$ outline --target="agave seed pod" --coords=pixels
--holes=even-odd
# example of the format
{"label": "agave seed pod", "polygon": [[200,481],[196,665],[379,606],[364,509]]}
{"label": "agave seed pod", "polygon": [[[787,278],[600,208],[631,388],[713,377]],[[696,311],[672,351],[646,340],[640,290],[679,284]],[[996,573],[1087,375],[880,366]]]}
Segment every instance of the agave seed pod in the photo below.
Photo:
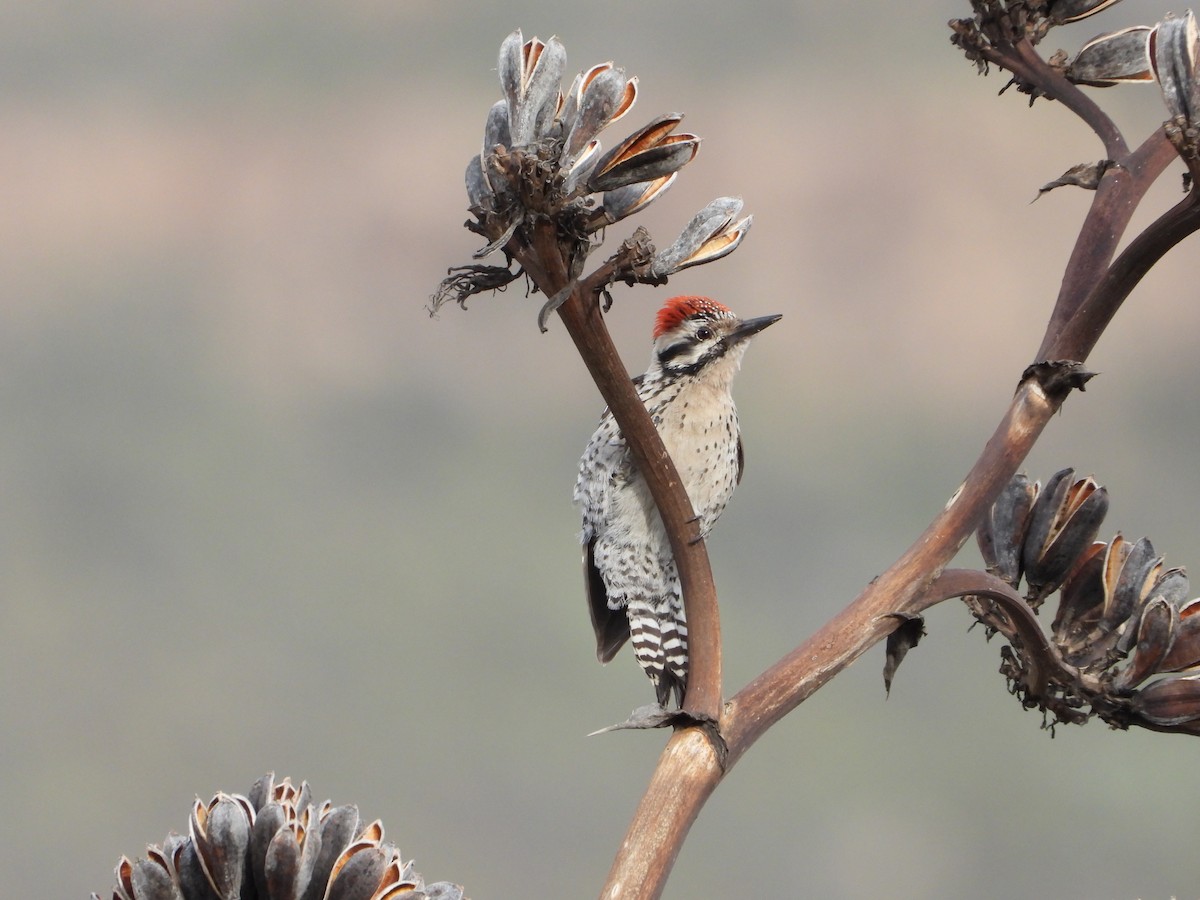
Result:
{"label": "agave seed pod", "polygon": [[1113,681],[1113,688],[1119,692],[1136,686],[1158,671],[1162,662],[1169,652],[1174,641],[1179,622],[1179,613],[1175,605],[1157,595],[1144,606],[1137,629],[1137,640],[1129,662]]}
{"label": "agave seed pod", "polygon": [[1154,28],[1151,36],[1149,48],[1154,74],[1159,83],[1167,109],[1172,117],[1181,117],[1191,122],[1197,114],[1195,69],[1200,50],[1195,17],[1189,10],[1183,17],[1168,16]]}
{"label": "agave seed pod", "polygon": [[1031,510],[1037,496],[1039,487],[1038,482],[1030,482],[1025,473],[1018,473],[1002,491],[988,512],[976,533],[978,545],[988,571],[1016,589],[1021,578],[1021,554]]}
{"label": "agave seed pod", "polygon": [[1164,598],[1178,609],[1182,608],[1190,591],[1190,582],[1185,568],[1179,567],[1174,567],[1161,573],[1150,592],[1150,596]]}
{"label": "agave seed pod", "polygon": [[481,156],[475,155],[468,164],[465,174],[465,182],[470,209],[484,211],[492,208],[494,195],[484,171]]}
{"label": "agave seed pod", "polygon": [[353,843],[359,822],[359,813],[355,806],[330,807],[326,803],[318,816],[317,827],[320,837],[320,844],[314,860],[310,881],[302,896],[302,900],[323,900],[325,893],[341,855]]}
{"label": "agave seed pod", "polygon": [[485,157],[494,151],[498,145],[510,150],[513,145],[512,140],[508,102],[504,100],[498,100],[490,109],[485,124],[481,155]]}
{"label": "agave seed pod", "polygon": [[521,30],[517,29],[502,43],[498,65],[501,86],[507,101],[512,147],[524,146],[533,143],[547,132],[558,109],[559,87],[566,60],[564,46],[554,37],[544,43],[535,37],[523,43]]}
{"label": "agave seed pod", "polygon": [[134,867],[132,881],[135,897],[139,900],[183,900],[183,895],[168,873],[156,863],[147,858],[138,861]]}
{"label": "agave seed pod", "polygon": [[1200,599],[1194,599],[1180,606],[1179,613],[1180,619],[1173,646],[1161,663],[1160,670],[1164,672],[1174,672],[1200,665]]}
{"label": "agave seed pod", "polygon": [[237,896],[244,869],[254,812],[249,800],[243,796],[218,793],[208,805],[197,799],[194,803],[188,831],[208,882],[219,897],[228,898]]}
{"label": "agave seed pod", "polygon": [[638,182],[651,181],[675,172],[693,159],[699,148],[700,138],[689,133],[671,134],[684,117],[678,114],[668,114],[654,120],[630,136],[599,159],[588,181],[589,190],[596,192],[607,191]]}
{"label": "agave seed pod", "polygon": [[563,192],[569,196],[587,192],[586,185],[599,160],[600,141],[593,140],[584,146],[577,156],[569,163],[563,182]]}
{"label": "agave seed pod", "polygon": [[1081,641],[1086,649],[1075,656],[1076,663],[1084,667],[1105,668],[1126,654],[1137,638],[1137,625],[1142,605],[1149,596],[1162,571],[1162,559],[1154,556],[1153,546],[1145,538],[1131,544],[1118,533],[1108,545],[1101,574],[1104,590],[1104,601],[1099,621]]}
{"label": "agave seed pod", "polygon": [[189,838],[180,850],[177,859],[177,867],[178,877],[182,892],[187,900],[224,900],[214,890],[204,869],[194,842]]}
{"label": "agave seed pod", "polygon": [[715,200],[695,215],[671,246],[655,254],[651,267],[653,273],[660,276],[666,276],[688,267],[709,262],[729,254],[738,246],[752,224],[751,215],[736,221],[744,202],[739,198],[723,197]]}
{"label": "agave seed pod", "polygon": [[297,787],[287,778],[277,784],[270,773],[252,786],[248,796],[218,794],[207,804],[195,801],[189,825],[194,838],[171,833],[160,846],[148,847],[145,858],[134,862],[122,856],[114,872],[113,900],[287,900],[463,900],[461,887],[444,882],[426,887],[411,862],[404,863],[395,844],[385,843],[382,823],[375,821],[358,832],[360,820],[355,806],[335,807],[327,801],[318,807],[311,804],[307,782]]}
{"label": "agave seed pod", "polygon": [[462,887],[448,882],[438,882],[425,886],[425,892],[427,900],[464,900],[464,893]]}
{"label": "agave seed pod", "polygon": [[304,886],[304,880],[302,872],[302,850],[294,834],[286,828],[278,831],[265,848],[262,883],[260,889],[260,894],[273,900],[297,900]]}
{"label": "agave seed pod", "polygon": [[1035,609],[1047,596],[1059,587],[1079,558],[1094,540],[1108,509],[1107,492],[1091,476],[1072,482],[1073,469],[1064,469],[1053,476],[1039,494],[1031,512],[1022,557],[1025,578],[1028,586],[1026,598]]}
{"label": "agave seed pod", "polygon": [[344,852],[334,871],[333,878],[326,895],[327,900],[372,900],[380,884],[388,862],[385,852],[379,847],[368,842],[357,842]]}
{"label": "agave seed pod", "polygon": [[384,871],[372,900],[399,900],[405,895],[411,896],[411,892],[419,887],[420,879],[416,874],[411,861],[406,865],[402,862],[398,848],[388,843],[384,849],[391,857]]}
{"label": "agave seed pod", "polygon": [[113,896],[114,900],[134,900],[135,895],[132,882],[133,862],[126,856],[122,855],[114,869],[114,876],[115,884]]}
{"label": "agave seed pod", "polygon": [[625,115],[637,100],[637,77],[628,78],[622,69],[616,68],[611,61],[593,67],[576,79],[565,101],[562,116],[565,133],[563,156],[564,162],[571,160],[604,129]]}
{"label": "agave seed pod", "polygon": [[1055,24],[1062,24],[1077,21],[1095,14],[1116,4],[1120,0],[1054,0],[1049,7],[1049,16]]}
{"label": "agave seed pod", "polygon": [[1086,645],[1086,637],[1099,622],[1103,612],[1104,596],[1103,567],[1108,544],[1095,541],[1083,554],[1061,587],[1059,607],[1052,628],[1054,640],[1066,657],[1071,658],[1080,653]]}
{"label": "agave seed pod", "polygon": [[614,223],[629,216],[639,213],[664,193],[675,183],[678,173],[672,173],[653,181],[634,184],[603,193],[602,205],[594,211],[587,221],[586,230],[590,232]]}
{"label": "agave seed pod", "polygon": [[1162,572],[1162,557],[1157,557],[1149,539],[1144,537],[1132,545],[1118,534],[1111,543],[1105,561],[1104,575],[1105,587],[1105,603],[1100,628],[1113,629],[1130,619],[1150,592]]}
{"label": "agave seed pod", "polygon": [[1065,70],[1066,77],[1074,83],[1102,87],[1111,86],[1124,82],[1145,82],[1154,80],[1150,49],[1151,28],[1147,26],[1134,26],[1094,38],[1085,44]]}
{"label": "agave seed pod", "polygon": [[1200,675],[1167,678],[1154,682],[1135,694],[1132,703],[1132,711],[1141,719],[1157,726],[1180,726],[1200,719]]}
{"label": "agave seed pod", "polygon": [[298,787],[294,785],[290,777],[286,777],[277,783],[272,771],[255,782],[247,796],[256,814],[269,803],[274,802],[286,808],[289,819],[293,818],[308,807],[311,802],[311,791],[306,780]]}

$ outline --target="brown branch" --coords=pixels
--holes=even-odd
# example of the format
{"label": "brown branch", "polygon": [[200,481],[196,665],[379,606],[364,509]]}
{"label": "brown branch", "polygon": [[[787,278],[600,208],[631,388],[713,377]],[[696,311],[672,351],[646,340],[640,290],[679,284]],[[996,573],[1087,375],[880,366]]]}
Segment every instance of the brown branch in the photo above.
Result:
{"label": "brown branch", "polygon": [[[997,64],[1009,69],[1034,85],[1048,97],[1060,102],[1086,123],[1103,143],[1107,157],[1118,161],[1128,155],[1128,146],[1122,134],[1110,117],[1087,95],[1042,58],[1026,38],[1012,45],[1013,54],[996,60]],[[1014,66],[1021,68],[1019,74]]]}
{"label": "brown branch", "polygon": [[1165,213],[1131,242],[1066,322],[1061,331],[1050,340],[1047,352],[1052,359],[1083,359],[1091,350],[1121,305],[1144,276],[1170,249],[1200,228],[1200,200],[1194,187],[1183,200]]}
{"label": "brown branch", "polygon": [[[952,569],[946,571],[927,588],[920,602],[926,607],[950,598],[970,596],[990,601],[1002,610],[1011,631],[1020,642],[1029,664],[1025,686],[1032,697],[1044,696],[1051,668],[1067,672],[1060,653],[1047,638],[1029,604],[1004,581],[989,573],[971,569]],[[1075,677],[1078,673],[1071,669],[1068,674]]]}
{"label": "brown branch", "polygon": [[[1043,389],[1032,366],[1004,417],[960,489],[906,553],[826,625],[730,699],[720,725],[728,753],[723,759],[697,746],[698,735],[676,734],[665,748],[612,867],[601,897],[656,898],[660,895],[684,839],[708,797],[731,768],[762,734],[897,626],[896,612],[914,613],[942,599],[951,581],[938,585],[939,574],[961,548],[1003,486],[1008,483],[1066,396],[1064,391]],[[1174,151],[1164,139],[1151,139],[1129,157],[1125,178],[1104,179],[1067,269],[1056,310],[1076,309],[1071,329],[1061,340],[1050,340],[1056,332],[1053,318],[1044,343],[1056,357],[1084,361],[1111,315],[1100,321],[1109,305],[1114,308],[1166,249],[1198,226],[1199,213],[1169,213],[1156,225],[1160,235],[1134,241],[1107,275],[1104,269],[1140,198],[1169,162]],[[1046,642],[1030,616],[1013,620],[1030,641]],[[1107,305],[1083,303],[1089,292],[1108,299]],[[1044,672],[1032,672],[1034,688],[1044,680]],[[1052,662],[1057,656],[1051,647],[1042,657]],[[1102,259],[1099,275],[1088,269]],[[1077,328],[1086,338],[1072,339]]]}
{"label": "brown branch", "polygon": [[[599,296],[611,274],[602,266],[594,275],[577,283],[557,312],[616,421],[638,469],[648,485],[670,540],[682,588],[688,630],[689,674],[683,709],[693,719],[716,723],[720,717],[722,699],[720,624],[715,585],[705,544],[700,534],[697,519],[678,472],[636,390],[613,342],[600,311]],[[546,220],[535,226],[533,248],[514,247],[514,255],[545,295],[552,298],[570,283],[564,256],[551,223]]]}
{"label": "brown branch", "polygon": [[[1054,309],[1035,360],[1072,359],[1082,362],[1128,291],[1118,298],[1100,287],[1116,249],[1135,210],[1148,189],[1177,155],[1160,128],[1136,150],[1106,172],[1099,185],[1068,262]],[[1075,329],[1082,322],[1100,323],[1091,338],[1083,342],[1063,339],[1063,333],[1071,319],[1076,319]],[[1106,307],[1104,314],[1082,310],[1086,302],[1091,308]]]}
{"label": "brown branch", "polygon": [[601,896],[646,899],[659,897],[680,846],[702,806],[724,776],[764,732],[897,626],[896,612],[918,612],[937,600],[928,588],[970,535],[999,490],[1009,481],[1060,404],[1031,379],[1021,385],[1004,418],[965,481],[942,512],[900,559],[866,588],[859,597],[802,644],[744,688],[726,704],[721,730],[729,752],[724,760],[699,754],[684,734],[676,734],[668,744],[627,833]]}

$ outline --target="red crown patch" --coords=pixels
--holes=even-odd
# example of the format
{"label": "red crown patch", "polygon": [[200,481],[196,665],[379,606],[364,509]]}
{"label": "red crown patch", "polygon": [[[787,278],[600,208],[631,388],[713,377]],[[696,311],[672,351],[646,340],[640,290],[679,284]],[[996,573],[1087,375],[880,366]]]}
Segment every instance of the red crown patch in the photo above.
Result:
{"label": "red crown patch", "polygon": [[658,313],[653,333],[654,339],[675,328],[686,319],[695,316],[710,318],[721,318],[730,317],[734,315],[728,307],[708,297],[688,295],[669,298]]}

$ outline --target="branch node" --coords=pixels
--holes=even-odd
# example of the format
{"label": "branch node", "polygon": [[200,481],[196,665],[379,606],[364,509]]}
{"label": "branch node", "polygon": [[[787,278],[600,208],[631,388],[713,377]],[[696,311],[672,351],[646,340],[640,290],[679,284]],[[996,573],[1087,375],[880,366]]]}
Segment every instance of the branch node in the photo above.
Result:
{"label": "branch node", "polygon": [[1082,362],[1071,360],[1046,360],[1031,364],[1023,372],[1021,378],[1022,383],[1031,379],[1036,381],[1048,398],[1059,404],[1063,402],[1072,390],[1084,391],[1086,383],[1098,373],[1085,371]]}

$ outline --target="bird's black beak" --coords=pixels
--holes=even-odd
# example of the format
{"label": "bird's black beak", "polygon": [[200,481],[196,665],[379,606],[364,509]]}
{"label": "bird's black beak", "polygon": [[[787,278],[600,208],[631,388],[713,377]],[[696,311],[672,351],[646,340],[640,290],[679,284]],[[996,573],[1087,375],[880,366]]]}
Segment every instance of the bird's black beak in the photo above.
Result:
{"label": "bird's black beak", "polygon": [[726,337],[726,341],[731,344],[744,340],[758,333],[781,319],[782,314],[774,314],[765,316],[744,320]]}

